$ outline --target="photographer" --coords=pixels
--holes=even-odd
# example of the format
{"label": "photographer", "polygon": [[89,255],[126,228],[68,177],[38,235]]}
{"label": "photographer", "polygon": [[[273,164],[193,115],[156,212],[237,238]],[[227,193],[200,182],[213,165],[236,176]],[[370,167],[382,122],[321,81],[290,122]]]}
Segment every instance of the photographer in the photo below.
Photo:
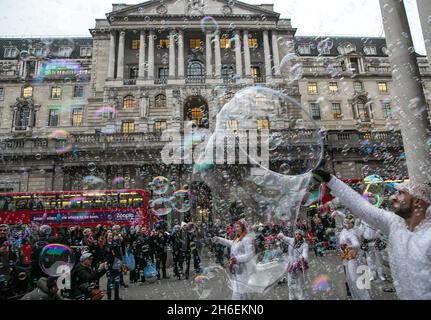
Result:
{"label": "photographer", "polygon": [[97,281],[106,273],[107,269],[107,263],[105,262],[100,264],[99,268],[96,272],[92,267],[93,259],[92,253],[84,253],[80,259],[80,264],[78,264],[72,272],[72,291],[74,299],[86,299],[99,300],[103,297],[103,293],[93,284]]}

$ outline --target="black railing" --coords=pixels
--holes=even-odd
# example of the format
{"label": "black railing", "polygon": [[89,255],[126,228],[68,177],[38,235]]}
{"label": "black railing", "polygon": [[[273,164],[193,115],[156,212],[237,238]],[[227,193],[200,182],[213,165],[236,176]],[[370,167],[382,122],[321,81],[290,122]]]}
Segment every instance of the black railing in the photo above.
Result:
{"label": "black railing", "polygon": [[265,83],[266,81],[266,77],[264,76],[255,76],[254,78],[253,76],[254,83]]}
{"label": "black railing", "polygon": [[157,78],[159,79],[155,79],[154,83],[157,84],[167,84],[167,78]]}
{"label": "black railing", "polygon": [[124,85],[136,85],[136,79],[124,79],[123,82]]}
{"label": "black railing", "polygon": [[189,84],[189,83],[194,84],[203,84],[207,81],[206,80],[205,76],[187,76],[186,79],[186,83]]}
{"label": "black railing", "polygon": [[229,84],[236,83],[236,78],[229,76],[225,77],[222,77],[224,85],[225,84]]}

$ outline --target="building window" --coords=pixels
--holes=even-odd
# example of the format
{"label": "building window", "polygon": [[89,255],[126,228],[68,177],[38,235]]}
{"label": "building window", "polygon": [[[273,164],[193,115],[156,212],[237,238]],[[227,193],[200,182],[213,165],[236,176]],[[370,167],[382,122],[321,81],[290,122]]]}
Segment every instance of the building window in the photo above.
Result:
{"label": "building window", "polygon": [[158,108],[166,108],[166,96],[164,94],[160,94],[155,97],[155,107]]}
{"label": "building window", "polygon": [[47,54],[47,49],[45,48],[31,48],[29,51],[31,55],[38,57],[45,57]]}
{"label": "building window", "polygon": [[231,48],[231,43],[229,38],[221,38],[220,41],[220,48],[223,49],[227,49]]}
{"label": "building window", "polygon": [[388,93],[388,87],[386,82],[378,82],[378,87],[379,93]]}
{"label": "building window", "polygon": [[50,109],[49,112],[48,126],[53,127],[57,127],[59,124],[59,110],[57,109]]}
{"label": "building window", "polygon": [[329,92],[332,93],[337,93],[338,91],[338,83],[336,82],[330,82],[329,85]]}
{"label": "building window", "polygon": [[81,108],[73,108],[72,111],[72,118],[71,125],[74,126],[81,126],[83,121],[83,109]]}
{"label": "building window", "polygon": [[356,81],[354,83],[354,91],[357,92],[363,92],[364,90],[362,82]]}
{"label": "building window", "polygon": [[30,120],[30,108],[27,106],[21,106],[17,111],[15,115],[15,130],[20,131],[27,130]]}
{"label": "building window", "polygon": [[298,48],[298,52],[301,54],[311,54],[311,46],[308,44],[304,45],[303,43],[303,45],[299,45]]}
{"label": "building window", "polygon": [[61,99],[62,92],[62,88],[60,87],[52,87],[51,90],[51,99]]}
{"label": "building window", "polygon": [[202,125],[202,121],[204,114],[203,110],[200,108],[195,107],[191,109],[191,119],[194,124],[199,127]]}
{"label": "building window", "polygon": [[167,122],[163,120],[164,121],[156,121],[154,124],[154,131],[157,132],[162,132],[166,130],[167,128]]}
{"label": "building window", "polygon": [[338,50],[338,52],[342,55],[351,53],[352,52],[356,51],[356,46],[350,43],[346,43],[336,49]]}
{"label": "building window", "polygon": [[4,98],[4,88],[1,88],[0,86],[0,100],[3,100]]}
{"label": "building window", "polygon": [[123,102],[123,109],[132,109],[136,107],[136,99],[131,95],[127,95],[129,96],[124,97]]}
{"label": "building window", "polygon": [[249,48],[253,49],[257,49],[259,47],[258,40],[257,38],[249,38],[248,41]]}
{"label": "building window", "polygon": [[308,84],[308,93],[311,94],[316,94],[318,93],[318,89],[317,84],[316,82],[311,82],[309,83]]}
{"label": "building window", "polygon": [[7,58],[15,58],[18,54],[18,50],[15,48],[5,48],[4,51],[4,57]]}
{"label": "building window", "polygon": [[195,61],[193,62],[192,62],[188,65],[187,72],[188,77],[192,77],[199,78],[205,77],[205,69],[202,63]]}
{"label": "building window", "polygon": [[365,46],[363,50],[366,55],[376,55],[377,53],[376,47],[374,46]]}
{"label": "building window", "polygon": [[139,50],[140,48],[140,40],[138,39],[133,39],[131,45],[131,49],[134,50]]}
{"label": "building window", "polygon": [[335,120],[339,120],[342,119],[342,115],[341,104],[339,103],[332,103],[332,111],[333,117]]}
{"label": "building window", "polygon": [[269,120],[267,119],[257,119],[257,128],[258,130],[262,130],[269,129]]}
{"label": "building window", "polygon": [[229,130],[236,131],[238,130],[238,121],[236,120],[228,120],[227,123],[227,127]]}
{"label": "building window", "polygon": [[132,121],[123,121],[122,124],[121,128],[121,132],[124,134],[134,133],[135,131],[135,123]]}
{"label": "building window", "polygon": [[92,53],[92,48],[90,47],[81,47],[80,50],[80,57],[91,57]]}
{"label": "building window", "polygon": [[189,42],[189,48],[192,49],[197,49],[201,48],[201,40],[199,39],[190,39]]}
{"label": "building window", "polygon": [[81,98],[84,97],[84,87],[82,86],[74,86],[74,88],[73,97],[77,98]]}
{"label": "building window", "polygon": [[22,94],[23,98],[29,98],[33,97],[33,87],[31,86],[27,86],[23,88],[23,92]]}
{"label": "building window", "polygon": [[169,48],[170,43],[169,39],[165,39],[167,38],[164,39],[160,39],[159,41],[159,45],[160,49],[164,49]]}
{"label": "building window", "polygon": [[58,56],[61,57],[70,57],[72,53],[72,51],[73,51],[71,47],[60,47],[58,51]]}
{"label": "building window", "polygon": [[390,102],[383,102],[382,104],[383,114],[384,118],[389,119],[387,118],[392,118],[392,111]]}
{"label": "building window", "polygon": [[321,118],[320,106],[319,103],[310,103],[311,115],[313,120],[320,120]]}
{"label": "building window", "polygon": [[159,79],[164,79],[168,78],[169,73],[169,69],[167,68],[160,68],[159,67],[158,72]]}
{"label": "building window", "polygon": [[361,99],[360,98],[353,106],[354,119],[358,119],[364,122],[369,122],[371,118],[370,117],[370,111],[368,105]]}
{"label": "building window", "polygon": [[139,67],[135,65],[134,66],[130,66],[129,69],[129,79],[137,79],[139,75]]}
{"label": "building window", "polygon": [[251,67],[251,76],[255,78],[258,77],[262,76],[261,75],[260,71],[260,67],[256,66],[252,66],[254,67]]}

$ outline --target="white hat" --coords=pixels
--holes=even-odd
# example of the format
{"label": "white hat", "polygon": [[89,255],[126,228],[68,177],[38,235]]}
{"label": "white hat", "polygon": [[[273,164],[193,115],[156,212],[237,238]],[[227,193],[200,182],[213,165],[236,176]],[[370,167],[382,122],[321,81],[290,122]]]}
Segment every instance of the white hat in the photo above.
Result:
{"label": "white hat", "polygon": [[92,254],[89,252],[85,252],[87,253],[82,254],[80,258],[81,263],[82,262],[86,260],[87,259],[93,258]]}
{"label": "white hat", "polygon": [[393,185],[395,189],[400,191],[404,191],[408,193],[412,196],[418,199],[420,199],[429,204],[431,204],[431,186],[421,183],[416,183],[409,181],[407,181],[402,183]]}
{"label": "white hat", "polygon": [[187,226],[187,223],[183,222],[181,224],[181,228],[184,228],[182,227]]}

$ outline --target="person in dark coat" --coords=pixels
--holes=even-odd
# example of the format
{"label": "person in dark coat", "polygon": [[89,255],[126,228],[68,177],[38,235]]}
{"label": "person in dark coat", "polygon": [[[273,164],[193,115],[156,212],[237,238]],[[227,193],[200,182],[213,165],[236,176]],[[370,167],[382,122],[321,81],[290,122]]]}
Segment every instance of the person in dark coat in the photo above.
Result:
{"label": "person in dark coat", "polygon": [[32,291],[23,296],[20,300],[64,300],[59,294],[59,290],[57,286],[57,277],[51,277],[47,278],[43,277],[38,280],[36,288]]}
{"label": "person in dark coat", "polygon": [[114,300],[121,300],[119,296],[120,276],[122,271],[123,265],[123,256],[121,246],[121,239],[117,236],[112,233],[107,233],[106,238],[106,242],[104,246],[104,250],[105,256],[104,261],[106,261],[108,266],[108,271],[107,275],[108,279],[107,286],[107,290],[108,300],[111,300],[112,294],[112,289],[114,289]]}
{"label": "person in dark coat", "polygon": [[148,230],[146,227],[142,227],[138,236],[135,242],[136,269],[138,281],[140,277],[141,284],[146,281],[144,274],[144,270],[147,266],[149,261],[154,264],[153,251],[153,239],[150,235]]}
{"label": "person in dark coat", "polygon": [[158,274],[159,281],[161,277],[160,270],[162,268],[162,273],[163,279],[169,279],[166,273],[167,251],[168,244],[170,236],[167,232],[164,231],[163,226],[159,225],[156,229],[158,230],[153,233],[152,237],[154,245],[154,251],[156,259],[156,267]]}
{"label": "person in dark coat", "polygon": [[93,259],[92,253],[83,253],[80,259],[80,263],[73,269],[72,274],[72,294],[75,299],[89,299],[91,296],[91,290],[96,288],[95,284],[107,271],[108,266],[106,262],[100,264],[99,268],[96,272],[92,267]]}

